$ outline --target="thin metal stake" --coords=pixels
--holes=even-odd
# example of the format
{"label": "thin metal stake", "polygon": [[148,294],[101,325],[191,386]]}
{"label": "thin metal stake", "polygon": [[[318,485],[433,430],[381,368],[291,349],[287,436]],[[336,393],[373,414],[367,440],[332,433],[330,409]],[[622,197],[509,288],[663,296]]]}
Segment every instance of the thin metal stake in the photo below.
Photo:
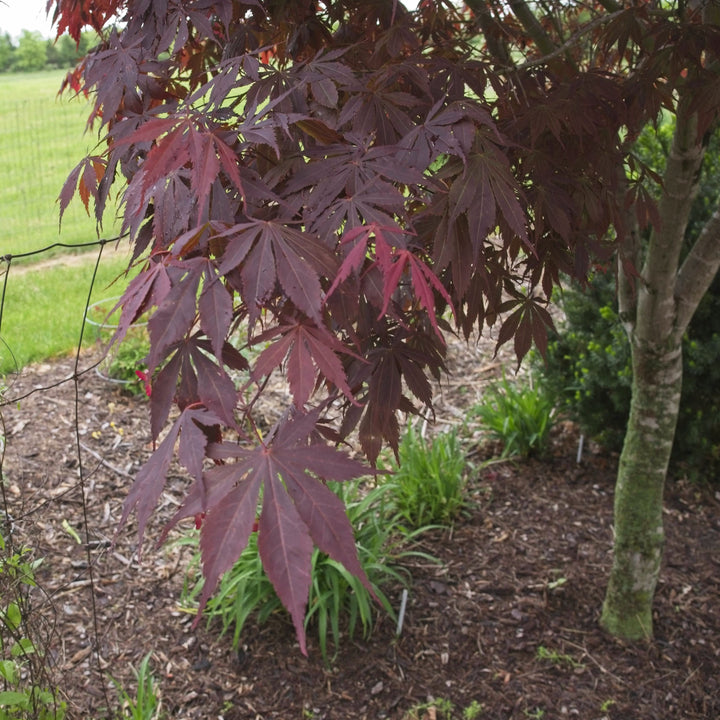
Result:
{"label": "thin metal stake", "polygon": [[402,593],[401,602],[398,618],[396,631],[396,635],[399,637],[402,631],[403,624],[407,601],[408,595],[407,589],[403,589]]}

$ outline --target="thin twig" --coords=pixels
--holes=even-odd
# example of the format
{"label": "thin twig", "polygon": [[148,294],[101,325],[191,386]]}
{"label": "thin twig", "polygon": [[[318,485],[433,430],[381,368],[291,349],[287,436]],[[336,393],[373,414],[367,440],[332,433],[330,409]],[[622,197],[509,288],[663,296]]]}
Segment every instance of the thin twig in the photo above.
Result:
{"label": "thin twig", "polygon": [[132,475],[126,471],[113,465],[107,461],[98,453],[81,442],[80,447],[85,451],[97,459],[99,463],[108,469],[126,478],[133,479]]}
{"label": "thin twig", "polygon": [[590,654],[586,647],[575,643],[571,641],[566,640],[565,642],[569,645],[578,649],[582,651],[584,655],[594,663],[603,673],[609,675],[612,679],[621,684],[626,684],[619,677],[610,671],[606,668]]}

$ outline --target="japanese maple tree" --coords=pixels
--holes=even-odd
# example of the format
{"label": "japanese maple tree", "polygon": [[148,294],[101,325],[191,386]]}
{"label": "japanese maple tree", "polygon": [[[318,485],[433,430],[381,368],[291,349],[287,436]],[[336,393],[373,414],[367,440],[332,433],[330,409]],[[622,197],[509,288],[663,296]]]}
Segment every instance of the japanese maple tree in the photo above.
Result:
{"label": "japanese maple tree", "polygon": [[[120,191],[124,224],[141,271],[123,294],[118,342],[139,315],[150,312],[151,431],[158,448],[139,473],[127,499],[122,520],[137,511],[141,537],[163,488],[175,452],[193,480],[175,519],[202,517],[200,540],[206,584],[201,606],[246,544],[257,514],[260,553],[269,577],[292,616],[304,652],[303,622],[313,542],[362,578],[348,521],[325,480],[348,480],[369,469],[339,449],[353,431],[371,467],[385,444],[397,448],[400,415],[431,408],[431,378],[442,375],[447,333],[471,334],[499,322],[498,344],[512,340],[519,361],[534,343],[543,351],[550,318],[546,305],[562,273],[582,279],[594,258],[606,259],[653,216],[652,204],[643,192],[643,167],[625,171],[631,140],[669,101],[675,86],[666,82],[664,49],[674,53],[675,69],[716,52],[718,34],[693,16],[682,23],[646,4],[549,4],[534,14],[522,0],[501,3],[473,1],[461,8],[443,0],[422,0],[416,11],[395,0],[247,0],[50,0],[60,33],[93,26],[103,38],[65,83],[94,100],[90,122],[100,136],[98,152],[79,163],[60,194],[63,211],[76,191],[100,221],[111,192]],[[257,420],[257,400],[274,374],[288,382],[288,405],[268,430]]]}

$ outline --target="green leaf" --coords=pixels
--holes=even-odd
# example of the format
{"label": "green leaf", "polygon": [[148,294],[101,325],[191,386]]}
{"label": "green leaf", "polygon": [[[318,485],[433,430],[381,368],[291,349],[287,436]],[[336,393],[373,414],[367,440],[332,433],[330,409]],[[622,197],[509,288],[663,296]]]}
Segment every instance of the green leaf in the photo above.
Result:
{"label": "green leaf", "polygon": [[0,676],[11,685],[17,683],[17,666],[15,662],[11,660],[2,660],[0,663]]}
{"label": "green leaf", "polygon": [[0,691],[0,707],[11,708],[22,708],[24,709],[29,707],[29,697],[24,693],[13,691]]}
{"label": "green leaf", "polygon": [[29,655],[35,653],[36,649],[32,641],[28,638],[22,638],[11,647],[11,656],[16,657]]}
{"label": "green leaf", "polygon": [[11,631],[17,630],[22,620],[21,612],[19,606],[16,602],[10,602],[8,605],[3,616],[3,620]]}

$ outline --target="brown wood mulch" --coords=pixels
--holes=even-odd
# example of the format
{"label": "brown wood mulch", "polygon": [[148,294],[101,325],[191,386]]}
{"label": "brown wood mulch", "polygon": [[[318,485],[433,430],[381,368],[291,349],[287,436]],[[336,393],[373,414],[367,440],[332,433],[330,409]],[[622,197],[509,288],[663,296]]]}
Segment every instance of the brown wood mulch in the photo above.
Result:
{"label": "brown wood mulch", "polygon": [[[141,562],[136,558],[133,523],[113,541],[123,499],[134,474],[150,452],[146,399],[126,397],[90,371],[79,380],[77,437],[75,423],[76,396],[72,382],[31,395],[2,409],[6,440],[3,474],[17,538],[27,539],[44,562],[38,573],[35,610],[54,626],[47,659],[71,718],[106,718],[108,701],[118,706],[112,677],[134,694],[133,669],[149,651],[166,717],[244,719],[472,718],[471,707],[484,719],[577,718],[581,720],[720,719],[720,492],[681,481],[668,484],[665,515],[667,539],[664,566],[656,597],[655,640],[630,646],[605,636],[597,622],[611,558],[613,485],[617,459],[592,446],[576,464],[577,434],[568,422],[556,427],[552,456],[541,462],[483,464],[488,452],[472,426],[465,428],[470,463],[468,512],[452,530],[425,535],[421,549],[438,557],[439,564],[414,561],[406,616],[399,638],[392,623],[381,617],[370,639],[344,643],[329,669],[311,635],[308,659],[300,654],[288,619],[278,614],[263,626],[247,625],[237,653],[215,627],[191,629],[193,617],[178,606],[190,552],[172,541],[158,550],[153,544],[165,519],[175,511],[187,482],[180,472],[172,473]],[[453,349],[453,375],[438,395],[437,429],[460,424],[490,378],[499,376],[501,363],[484,353]],[[30,368],[12,382],[6,398],[16,398],[72,375],[71,359]],[[79,437],[84,478],[80,483],[76,441]],[[456,707],[453,715],[442,714],[447,701]],[[91,582],[85,538],[90,537]],[[400,588],[388,590],[399,605]]]}

